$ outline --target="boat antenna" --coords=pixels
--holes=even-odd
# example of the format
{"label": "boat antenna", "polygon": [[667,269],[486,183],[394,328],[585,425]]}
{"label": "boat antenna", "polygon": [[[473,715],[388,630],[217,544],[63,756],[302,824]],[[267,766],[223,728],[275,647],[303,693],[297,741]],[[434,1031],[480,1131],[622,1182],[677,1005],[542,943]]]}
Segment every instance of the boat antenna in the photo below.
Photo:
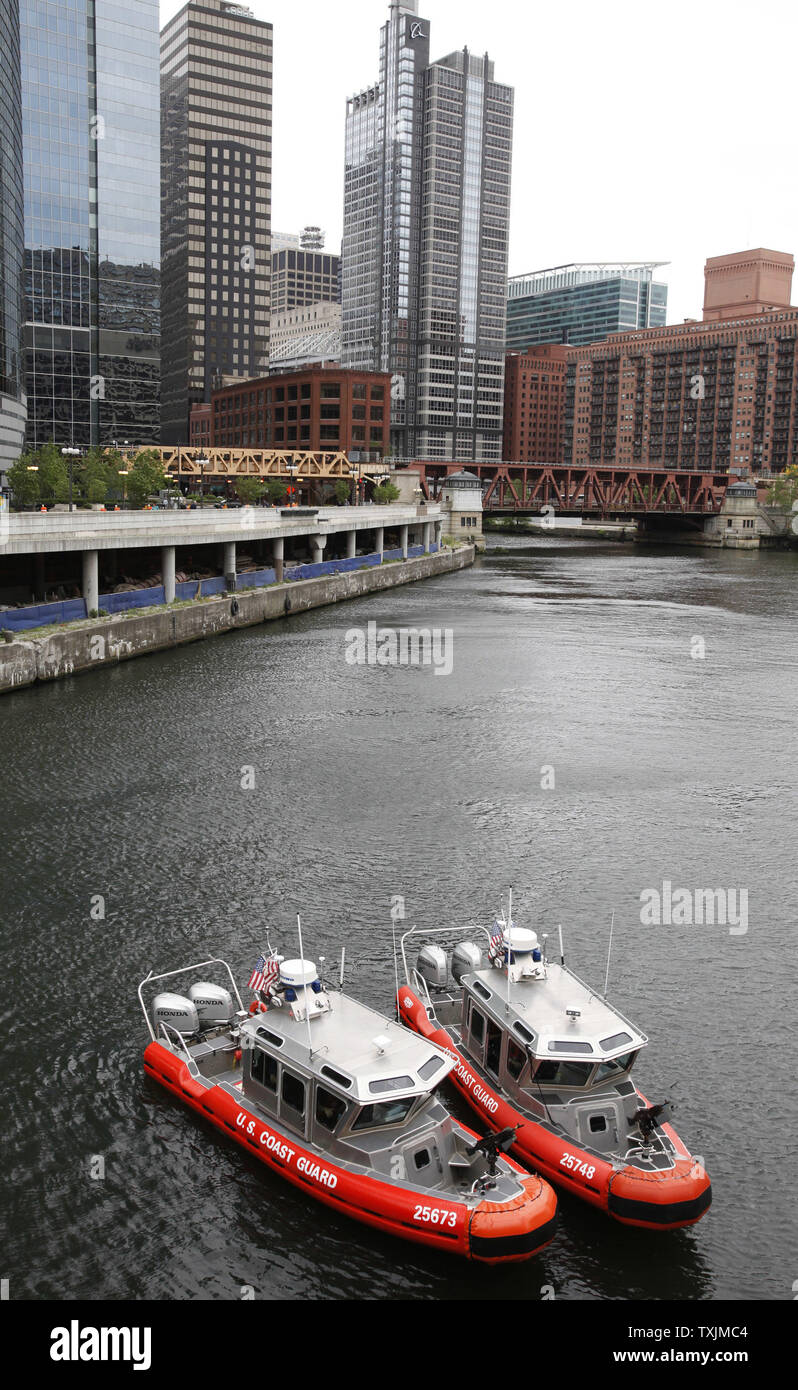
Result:
{"label": "boat antenna", "polygon": [[564,954],[562,927],[561,923],[558,927],[560,951],[560,962],[563,967],[565,959]]}
{"label": "boat antenna", "polygon": [[345,963],[345,946],[342,948],[339,975],[339,991],[343,990],[344,971]]}
{"label": "boat antenna", "polygon": [[394,1004],[397,1020],[399,1020],[399,997],[398,974],[396,931],[396,921],[392,907],[391,913],[392,945],[395,982],[395,995]]}
{"label": "boat antenna", "polygon": [[509,1014],[511,1006],[511,990],[512,978],[511,974],[512,954],[512,888],[510,885],[508,900],[508,927],[507,931],[508,937],[507,962],[507,1011]]}
{"label": "boat antenna", "polygon": [[[310,1021],[310,1011],[308,995],[309,985],[303,984],[307,1027],[308,1031],[309,1055],[312,1059],[313,1052],[312,1043],[312,1033]],[[297,913],[297,926],[298,930],[300,958],[304,967],[304,957],[300,915]]]}
{"label": "boat antenna", "polygon": [[608,951],[605,978],[603,995],[606,1000],[610,965],[610,960],[612,944],[615,913],[613,909],[612,916],[608,947]]}

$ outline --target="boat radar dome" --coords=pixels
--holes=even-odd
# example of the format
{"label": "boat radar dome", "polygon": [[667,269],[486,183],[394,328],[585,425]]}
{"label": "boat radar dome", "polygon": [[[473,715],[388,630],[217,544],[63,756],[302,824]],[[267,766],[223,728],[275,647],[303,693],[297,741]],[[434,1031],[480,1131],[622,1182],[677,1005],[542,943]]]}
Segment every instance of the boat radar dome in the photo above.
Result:
{"label": "boat radar dome", "polygon": [[521,955],[531,952],[538,947],[538,939],[535,932],[512,925],[503,931],[503,944],[505,948],[511,949],[514,955]]}
{"label": "boat radar dome", "polygon": [[507,952],[508,966],[508,977],[512,982],[524,979],[545,979],[545,970],[542,964],[542,954],[539,947],[537,934],[533,931],[516,927],[512,925],[503,932],[503,945]]}
{"label": "boat radar dome", "polygon": [[280,984],[296,989],[312,985],[318,977],[317,965],[309,960],[294,959],[283,961],[280,966]]}

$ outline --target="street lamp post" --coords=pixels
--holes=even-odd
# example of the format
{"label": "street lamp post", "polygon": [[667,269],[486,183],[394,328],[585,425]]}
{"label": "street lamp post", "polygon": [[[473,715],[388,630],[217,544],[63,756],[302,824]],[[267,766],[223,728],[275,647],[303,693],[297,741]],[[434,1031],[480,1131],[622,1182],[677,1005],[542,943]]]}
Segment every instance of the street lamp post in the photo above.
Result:
{"label": "street lamp post", "polygon": [[206,466],[210,467],[210,459],[203,455],[195,457],[195,462],[200,470],[200,503],[202,508],[204,501],[204,471]]}
{"label": "street lamp post", "polygon": [[[123,477],[125,480],[129,473],[129,469],[118,469],[118,475]],[[123,510],[126,509],[126,481],[123,484]]]}
{"label": "street lamp post", "polygon": [[61,455],[68,458],[69,480],[69,511],[72,512],[73,508],[73,458],[81,455],[81,450],[73,447],[62,447],[61,451]]}
{"label": "street lamp post", "polygon": [[289,462],[285,466],[289,476],[289,480],[292,486],[292,496],[296,496],[294,485],[299,466],[293,462]]}

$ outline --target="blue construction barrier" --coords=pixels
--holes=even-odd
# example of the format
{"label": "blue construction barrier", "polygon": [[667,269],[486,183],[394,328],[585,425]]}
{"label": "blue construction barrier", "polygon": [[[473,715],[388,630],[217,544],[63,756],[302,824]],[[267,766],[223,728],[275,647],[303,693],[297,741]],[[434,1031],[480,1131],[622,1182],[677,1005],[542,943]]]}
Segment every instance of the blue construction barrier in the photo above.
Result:
{"label": "blue construction barrier", "polygon": [[111,614],[134,608],[160,605],[165,602],[165,595],[163,586],[155,586],[150,588],[100,595],[98,604],[99,610]]}
{"label": "blue construction barrier", "polygon": [[263,587],[271,584],[276,581],[276,571],[272,568],[253,571],[237,575],[237,589],[240,590],[250,588]]}
{"label": "blue construction barrier", "polygon": [[87,617],[85,601],[81,598],[6,610],[0,613],[0,629],[15,631],[73,621]]}
{"label": "blue construction barrier", "polygon": [[[18,631],[87,618],[86,602],[81,598],[0,611],[0,630]],[[357,570],[365,566],[375,566],[381,562],[377,552],[366,555],[360,555],[315,563],[286,565],[284,569],[284,580],[290,582]],[[112,614],[135,608],[162,605],[166,601],[163,585],[150,588],[99,595],[98,610]],[[183,582],[175,585],[176,598],[185,600],[222,594],[227,587],[223,576]],[[237,575],[237,590],[261,587],[274,583],[276,579],[275,569],[270,568]],[[383,560],[398,560],[402,558],[401,548],[383,552]],[[415,557],[424,553],[423,545],[408,547],[408,557]],[[433,554],[439,547],[433,543],[429,549]]]}

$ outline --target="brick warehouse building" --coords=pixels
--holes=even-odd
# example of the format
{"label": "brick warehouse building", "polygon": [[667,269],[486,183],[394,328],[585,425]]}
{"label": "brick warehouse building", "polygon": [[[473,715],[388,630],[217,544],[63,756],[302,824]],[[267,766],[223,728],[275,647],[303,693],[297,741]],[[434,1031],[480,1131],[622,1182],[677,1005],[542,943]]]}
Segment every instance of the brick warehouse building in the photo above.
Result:
{"label": "brick warehouse building", "polygon": [[710,259],[705,266],[706,288],[703,322],[689,320],[680,325],[614,334],[601,343],[569,349],[561,461],[576,466],[667,466],[695,470],[731,469],[744,473],[777,472],[798,461],[798,384],[796,380],[796,339],[798,335],[798,309],[789,305],[793,257],[763,249]]}
{"label": "brick warehouse building", "polygon": [[382,456],[390,445],[390,374],[318,367],[255,379],[225,387],[212,393],[211,445],[221,447],[255,447],[320,451],[344,451],[349,454],[376,453]]}
{"label": "brick warehouse building", "polygon": [[543,344],[531,347],[524,352],[510,352],[505,357],[504,419],[502,459],[514,462],[545,462],[558,460],[561,452],[568,350],[564,345]]}

